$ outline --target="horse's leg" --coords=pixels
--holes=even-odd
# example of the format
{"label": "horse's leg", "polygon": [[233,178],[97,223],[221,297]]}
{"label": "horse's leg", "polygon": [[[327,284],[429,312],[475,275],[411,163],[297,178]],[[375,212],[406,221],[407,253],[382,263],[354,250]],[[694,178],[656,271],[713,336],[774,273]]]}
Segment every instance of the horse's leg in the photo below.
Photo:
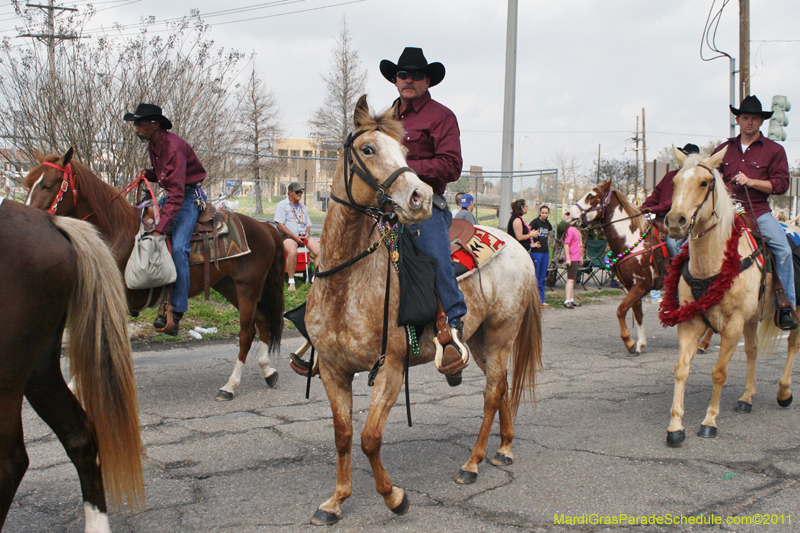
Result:
{"label": "horse's leg", "polygon": [[60,366],[60,330],[53,337],[46,350],[39,359],[37,365],[26,386],[25,395],[31,406],[47,425],[53,430],[76,469],[79,477],[82,492],[87,532],[98,533],[110,531],[105,494],[96,440],[85,412],[64,381]]}
{"label": "horse's leg", "polygon": [[712,328],[708,328],[704,336],[700,342],[698,349],[698,353],[705,353],[709,346],[711,342],[714,332]]}
{"label": "horse's leg", "polygon": [[758,342],[757,333],[758,323],[756,320],[745,323],[743,331],[744,335],[744,346],[747,359],[747,367],[746,384],[745,389],[734,410],[743,413],[750,413],[752,409],[752,404],[756,391],[756,361],[758,353]]}
{"label": "horse's leg", "polygon": [[777,395],[778,404],[782,407],[787,407],[791,405],[793,398],[791,391],[791,376],[794,360],[800,348],[800,329],[795,329],[790,332],[788,339],[788,353],[787,358],[782,375],[779,381],[779,389]]}
{"label": "horse's leg", "polygon": [[215,397],[216,401],[229,401],[233,399],[234,391],[240,384],[242,371],[255,335],[254,322],[257,301],[261,292],[261,286],[256,289],[242,283],[224,283],[220,282],[214,286],[223,296],[236,306],[240,314],[239,351],[234,369],[227,383],[220,389]]}
{"label": "horse's leg", "polygon": [[[722,388],[727,380],[727,370],[732,356],[736,349],[744,328],[741,319],[730,319],[721,333],[720,351],[712,372],[713,389],[712,396],[706,416],[697,435],[706,438],[712,438],[717,436],[716,418],[719,413],[719,402]],[[757,347],[755,345],[752,356],[754,366]],[[748,370],[750,365],[751,352],[748,351]]]}
{"label": "horse's leg", "polygon": [[403,358],[392,359],[387,357],[385,363],[379,372],[374,387],[370,406],[364,429],[361,435],[361,448],[371,464],[377,492],[383,496],[385,504],[393,512],[399,515],[404,514],[409,506],[409,501],[403,490],[397,487],[392,486],[391,480],[382,463],[380,456],[383,430],[390,411],[396,400],[403,382]]}
{"label": "horse's leg", "polygon": [[254,320],[259,333],[259,338],[257,352],[257,362],[261,370],[266,383],[270,387],[274,387],[278,380],[279,375],[276,369],[270,366],[269,347],[268,343],[269,339],[269,322],[265,316],[260,312],[256,311]]}
{"label": "horse's leg", "polygon": [[635,351],[637,355],[641,353],[642,348],[647,345],[647,339],[643,322],[642,301],[639,299],[634,301],[633,306],[632,306],[637,327],[637,341],[635,347]]}
{"label": "horse's leg", "polygon": [[337,369],[331,369],[326,365],[320,363],[320,374],[332,409],[335,440],[337,452],[337,479],[334,494],[317,509],[312,518],[311,523],[318,525],[328,525],[336,523],[341,516],[341,505],[352,493],[351,463],[353,431],[352,420],[352,385],[353,375],[343,373]]}
{"label": "horse's leg", "polygon": [[24,443],[21,418],[22,392],[19,388],[0,389],[0,411],[3,415],[0,419],[0,531],[3,525],[17,489],[27,469],[29,462]]}
{"label": "horse's leg", "polygon": [[684,413],[684,397],[686,381],[690,371],[691,362],[695,354],[699,339],[707,328],[701,319],[696,319],[678,324],[677,329],[679,341],[679,355],[674,369],[675,381],[670,423],[668,427],[667,444],[671,446],[679,446],[685,439],[685,432],[682,420]]}
{"label": "horse's leg", "polygon": [[630,333],[626,324],[626,317],[629,309],[634,306],[635,302],[639,302],[639,308],[641,314],[641,299],[645,293],[644,288],[639,284],[635,284],[627,294],[617,309],[617,315],[620,325],[620,332],[621,338],[628,352],[632,354],[636,353],[637,343],[630,338]]}

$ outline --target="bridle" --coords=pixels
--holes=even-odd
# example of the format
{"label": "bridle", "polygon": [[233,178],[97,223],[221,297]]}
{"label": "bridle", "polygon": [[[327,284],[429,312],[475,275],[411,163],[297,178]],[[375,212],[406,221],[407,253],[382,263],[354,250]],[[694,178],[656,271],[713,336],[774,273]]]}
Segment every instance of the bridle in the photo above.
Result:
{"label": "bridle", "polygon": [[[691,240],[695,240],[706,234],[718,225],[719,216],[716,212],[716,178],[712,169],[701,163],[699,163],[695,166],[705,169],[710,173],[712,178],[703,200],[697,207],[692,215],[688,232],[691,236]],[[694,236],[693,229],[696,222],[696,218],[700,210],[708,199],[710,194],[713,196],[712,204],[713,208],[712,214],[717,218],[717,222],[697,235]]]}
{"label": "bridle", "polygon": [[[600,202],[595,203],[587,209],[584,209],[578,201],[573,205],[578,208],[581,214],[581,220],[584,224],[588,224],[587,214],[592,212],[599,211],[598,215],[601,220],[604,217],[606,209],[611,199],[612,191],[610,188],[603,199],[602,203]],[[592,190],[598,192],[597,198],[601,196],[602,192],[597,186]]]}
{"label": "bridle", "polygon": [[[354,140],[369,130],[360,130],[354,133],[350,132],[344,144],[344,163],[345,185],[349,203],[331,194],[331,198],[337,202],[357,210],[373,218],[376,222],[382,219],[387,219],[394,211],[394,202],[388,194],[388,190],[396,179],[405,172],[417,173],[408,166],[398,168],[382,183],[378,183],[361,158],[354,145]],[[356,203],[352,195],[352,183],[354,174],[358,175],[360,179],[377,193],[378,208],[362,206]]]}
{"label": "bridle", "polygon": [[64,194],[67,190],[71,189],[73,196],[73,208],[77,207],[77,199],[78,195],[75,183],[75,178],[70,162],[63,168],[53,163],[44,161],[42,164],[56,169],[63,172],[63,178],[56,196],[48,212],[55,215]]}

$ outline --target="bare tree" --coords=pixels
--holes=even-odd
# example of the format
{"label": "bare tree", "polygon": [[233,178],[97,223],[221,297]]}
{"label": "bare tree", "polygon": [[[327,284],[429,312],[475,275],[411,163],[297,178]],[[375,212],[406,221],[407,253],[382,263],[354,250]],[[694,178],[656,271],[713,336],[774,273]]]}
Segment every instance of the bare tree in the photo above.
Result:
{"label": "bare tree", "polygon": [[629,159],[600,159],[599,172],[595,161],[591,176],[600,176],[600,181],[611,180],[611,186],[627,195],[634,193],[637,187],[637,184],[641,184],[638,167],[635,160]]}
{"label": "bare tree", "polygon": [[[0,136],[11,139],[13,147],[29,154],[38,149],[48,153],[63,153],[72,145],[80,159],[112,184],[118,186],[131,180],[139,168],[146,164],[146,153],[122,116],[141,102],[159,104],[174,124],[174,131],[192,145],[212,178],[221,175],[222,153],[231,149],[234,117],[229,111],[233,80],[241,53],[215,48],[207,38],[208,28],[195,14],[170,24],[167,36],[153,36],[147,31],[152,20],[133,38],[105,36],[62,41],[56,46],[51,64],[46,50],[34,43],[15,45],[7,38],[0,43]],[[80,34],[94,12],[88,10],[81,14],[59,17],[56,33]],[[16,4],[16,8],[27,33],[37,33],[37,21],[32,13]]]}
{"label": "bare tree", "polygon": [[244,152],[253,154],[244,158],[250,160],[246,166],[254,182],[255,212],[259,214],[263,213],[261,182],[265,174],[270,175],[269,166],[265,161],[263,150],[274,151],[274,139],[280,136],[280,111],[273,92],[267,89],[254,67],[246,85],[240,88],[238,100],[240,104],[238,112],[238,139]]}
{"label": "bare tree", "polygon": [[329,72],[321,76],[326,88],[326,95],[322,106],[317,109],[309,123],[312,129],[311,137],[322,139],[336,139],[344,142],[353,125],[353,113],[357,100],[365,91],[367,75],[367,71],[362,69],[358,51],[352,48],[350,35],[344,17],[340,32],[335,38],[335,45],[331,50],[331,63]]}

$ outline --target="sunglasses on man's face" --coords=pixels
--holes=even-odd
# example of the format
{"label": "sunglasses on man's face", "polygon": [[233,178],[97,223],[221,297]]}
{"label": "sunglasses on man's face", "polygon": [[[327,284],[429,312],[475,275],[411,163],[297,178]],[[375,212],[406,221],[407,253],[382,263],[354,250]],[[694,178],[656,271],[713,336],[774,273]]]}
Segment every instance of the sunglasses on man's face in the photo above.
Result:
{"label": "sunglasses on man's face", "polygon": [[419,81],[423,80],[426,76],[425,72],[417,71],[410,72],[406,71],[399,71],[396,73],[396,77],[402,80],[407,80],[410,76],[413,81]]}

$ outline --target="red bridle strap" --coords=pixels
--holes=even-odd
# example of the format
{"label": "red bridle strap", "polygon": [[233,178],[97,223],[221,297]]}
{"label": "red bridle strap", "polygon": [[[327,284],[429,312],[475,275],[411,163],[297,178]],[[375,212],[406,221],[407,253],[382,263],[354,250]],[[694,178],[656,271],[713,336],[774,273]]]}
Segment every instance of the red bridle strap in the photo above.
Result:
{"label": "red bridle strap", "polygon": [[68,189],[72,189],[73,199],[73,207],[77,207],[77,198],[78,194],[75,184],[75,180],[71,165],[69,163],[63,168],[53,163],[44,161],[42,164],[56,169],[63,172],[63,179],[53,203],[47,212],[55,215],[59,204],[62,199],[64,194]]}

